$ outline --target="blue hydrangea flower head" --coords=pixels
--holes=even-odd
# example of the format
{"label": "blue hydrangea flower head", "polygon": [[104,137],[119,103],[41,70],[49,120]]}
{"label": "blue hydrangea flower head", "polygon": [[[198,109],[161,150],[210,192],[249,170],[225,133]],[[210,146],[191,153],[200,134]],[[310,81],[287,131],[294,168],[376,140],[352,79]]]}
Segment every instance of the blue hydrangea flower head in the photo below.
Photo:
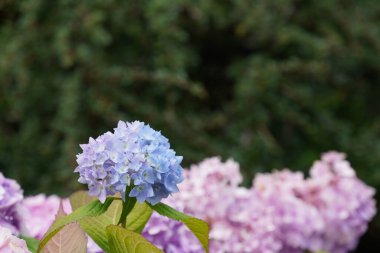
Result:
{"label": "blue hydrangea flower head", "polygon": [[178,192],[177,184],[183,181],[182,167],[181,166],[182,156],[176,156],[175,151],[171,149],[168,139],[163,136],[160,132],[154,130],[150,126],[138,121],[131,122],[131,123],[120,121],[115,129],[113,133],[108,132],[94,139],[90,138],[89,143],[80,145],[83,152],[77,155],[77,160],[78,166],[74,171],[79,173],[79,182],[88,185],[90,195],[98,196],[99,200],[104,202],[107,196],[113,195],[118,192],[125,198],[126,187],[133,184],[133,188],[128,197],[136,197],[139,202],[146,201],[154,205],[174,192]]}

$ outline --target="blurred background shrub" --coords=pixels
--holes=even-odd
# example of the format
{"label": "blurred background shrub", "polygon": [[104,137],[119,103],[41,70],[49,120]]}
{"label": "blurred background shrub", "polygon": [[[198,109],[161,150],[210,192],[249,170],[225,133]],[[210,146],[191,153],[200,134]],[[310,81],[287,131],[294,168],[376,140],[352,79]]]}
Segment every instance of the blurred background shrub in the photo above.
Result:
{"label": "blurred background shrub", "polygon": [[[209,156],[219,155],[225,158],[232,157],[240,163],[248,186],[255,173],[285,166],[297,170],[306,170],[321,152],[333,149],[346,152],[360,178],[380,190],[380,25],[380,6],[377,0],[346,1],[256,0],[178,0],[121,1],[113,0],[18,0],[1,0],[0,8],[0,168],[9,177],[17,178],[28,194],[40,192],[67,194],[79,186],[73,173],[78,145],[116,126],[117,120],[142,120],[161,130],[169,138],[176,151],[185,157],[185,166]],[[371,239],[371,232],[364,241]]]}

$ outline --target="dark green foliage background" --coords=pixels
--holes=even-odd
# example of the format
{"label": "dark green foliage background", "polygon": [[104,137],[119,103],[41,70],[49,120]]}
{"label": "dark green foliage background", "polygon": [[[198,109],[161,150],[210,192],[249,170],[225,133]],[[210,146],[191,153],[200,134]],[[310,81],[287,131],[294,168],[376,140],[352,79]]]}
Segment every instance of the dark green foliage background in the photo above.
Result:
{"label": "dark green foliage background", "polygon": [[322,152],[333,149],[345,152],[362,179],[380,190],[380,24],[380,5],[377,0],[346,1],[320,0],[309,1],[293,0],[177,0],[122,1],[112,0],[18,0],[0,0],[0,169],[9,177],[16,178],[28,194],[40,192],[65,194],[79,187],[74,174],[75,156],[79,151],[78,144],[115,127],[118,120],[142,120],[161,130],[170,140],[176,151],[185,157],[185,166],[209,156],[219,155],[225,158],[232,157],[240,163],[248,185],[255,173],[283,167],[306,171]]}

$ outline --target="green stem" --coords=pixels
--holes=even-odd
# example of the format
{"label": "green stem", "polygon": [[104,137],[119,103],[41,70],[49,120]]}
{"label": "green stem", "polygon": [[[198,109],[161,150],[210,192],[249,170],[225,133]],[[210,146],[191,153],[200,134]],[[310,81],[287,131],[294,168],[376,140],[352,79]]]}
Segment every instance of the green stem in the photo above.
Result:
{"label": "green stem", "polygon": [[118,224],[122,226],[124,228],[126,227],[127,217],[128,215],[132,210],[136,203],[136,198],[134,197],[129,197],[129,194],[133,187],[134,187],[132,183],[131,184],[131,185],[127,187],[125,195],[125,200],[123,203],[123,207],[122,211]]}

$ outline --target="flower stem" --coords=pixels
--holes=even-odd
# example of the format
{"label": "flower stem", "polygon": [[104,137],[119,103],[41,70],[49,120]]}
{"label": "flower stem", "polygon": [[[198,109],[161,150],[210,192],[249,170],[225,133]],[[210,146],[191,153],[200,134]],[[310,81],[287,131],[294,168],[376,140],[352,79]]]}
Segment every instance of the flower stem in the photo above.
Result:
{"label": "flower stem", "polygon": [[131,184],[131,185],[127,187],[125,194],[125,201],[123,201],[123,207],[121,215],[119,220],[118,225],[120,225],[124,228],[126,227],[127,217],[128,215],[132,210],[136,203],[136,198],[134,197],[129,197],[129,194],[133,187],[134,187],[132,183]]}

